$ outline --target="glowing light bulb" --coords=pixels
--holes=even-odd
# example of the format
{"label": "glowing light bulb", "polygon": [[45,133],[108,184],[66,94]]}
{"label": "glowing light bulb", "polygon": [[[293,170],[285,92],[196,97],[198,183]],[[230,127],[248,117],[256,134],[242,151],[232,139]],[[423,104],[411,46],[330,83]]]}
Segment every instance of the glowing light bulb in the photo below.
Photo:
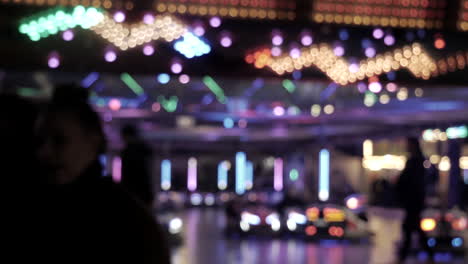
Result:
{"label": "glowing light bulb", "polygon": [[312,45],[313,41],[313,39],[311,35],[307,34],[306,34],[302,36],[301,41],[302,45],[307,46],[308,46]]}
{"label": "glowing light bulb", "polygon": [[49,56],[48,61],[48,66],[53,69],[58,68],[60,65],[60,59],[58,55],[59,54],[53,53]]}
{"label": "glowing light bulb", "polygon": [[193,33],[198,36],[199,36],[199,37],[204,35],[205,33],[205,29],[202,27],[204,26],[198,25],[193,29]]}
{"label": "glowing light bulb", "polygon": [[113,17],[115,22],[120,23],[124,22],[126,18],[125,14],[121,11],[117,11],[114,15],[114,17]]}
{"label": "glowing light bulb", "polygon": [[282,44],[284,40],[282,36],[280,35],[274,35],[272,39],[272,44],[276,46],[278,46],[282,45]]}
{"label": "glowing light bulb", "polygon": [[171,66],[171,70],[174,74],[178,74],[182,72],[183,68],[183,66],[178,62],[174,62]]}
{"label": "glowing light bulb", "polygon": [[382,39],[384,36],[384,31],[382,29],[378,28],[374,29],[373,33],[373,37],[376,39]]}
{"label": "glowing light bulb", "polygon": [[221,46],[225,47],[226,48],[231,46],[232,45],[232,41],[231,37],[227,36],[223,36],[220,41]]}
{"label": "glowing light bulb", "polygon": [[71,30],[67,30],[63,32],[62,35],[63,40],[68,41],[72,41],[74,38],[74,32]]}
{"label": "glowing light bulb", "polygon": [[375,56],[376,55],[376,51],[375,48],[371,47],[369,47],[365,49],[365,55],[370,58]]}
{"label": "glowing light bulb", "polygon": [[221,26],[221,19],[218,17],[212,17],[210,20],[210,26],[214,28],[217,28]]}
{"label": "glowing light bulb", "polygon": [[395,37],[391,35],[387,35],[386,37],[385,35],[384,41],[385,45],[390,46],[394,45],[396,40],[395,41]]}
{"label": "glowing light bulb", "polygon": [[274,106],[273,113],[276,116],[283,116],[285,114],[285,110],[284,108],[280,106],[276,106],[275,108]]}
{"label": "glowing light bulb", "polygon": [[280,56],[282,53],[282,51],[280,47],[273,47],[271,50],[272,57],[273,56],[277,57]]}
{"label": "glowing light bulb", "polygon": [[378,93],[382,91],[382,85],[378,82],[373,82],[369,84],[369,90],[374,93]]}
{"label": "glowing light bulb", "polygon": [[117,55],[115,51],[109,50],[110,51],[106,51],[105,56],[104,54],[105,61],[110,63],[115,61],[117,59]]}
{"label": "glowing light bulb", "polygon": [[340,56],[340,57],[344,55],[345,54],[345,50],[343,46],[339,45],[338,45],[334,47],[333,51],[336,56]]}
{"label": "glowing light bulb", "polygon": [[179,78],[179,82],[183,84],[186,84],[190,82],[190,77],[188,75],[184,74],[182,74]]}
{"label": "glowing light bulb", "polygon": [[292,50],[291,48],[290,55],[293,58],[299,58],[301,55],[301,51],[297,48],[293,48]]}
{"label": "glowing light bulb", "polygon": [[144,23],[150,25],[148,24],[152,24],[155,22],[155,18],[154,15],[148,13],[143,16],[143,21]]}
{"label": "glowing light bulb", "polygon": [[155,50],[153,45],[149,44],[148,44],[143,47],[143,51],[144,55],[149,56],[153,55]]}

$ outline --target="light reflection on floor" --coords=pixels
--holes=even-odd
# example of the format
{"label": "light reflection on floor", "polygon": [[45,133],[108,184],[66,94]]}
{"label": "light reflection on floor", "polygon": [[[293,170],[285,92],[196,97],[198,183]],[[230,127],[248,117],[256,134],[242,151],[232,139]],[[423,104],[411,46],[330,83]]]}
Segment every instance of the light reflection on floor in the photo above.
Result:
{"label": "light reflection on floor", "polygon": [[[365,245],[340,245],[336,244],[324,245],[320,245],[309,243],[305,243],[299,240],[287,240],[249,239],[228,239],[223,236],[224,216],[223,211],[202,209],[192,209],[182,213],[181,217],[184,221],[184,244],[173,252],[173,264],[222,264],[226,263],[241,264],[284,264],[289,263],[312,264],[353,264],[368,263],[369,255],[369,246]],[[420,263],[411,258],[407,263],[411,264]],[[462,260],[454,260],[449,263],[466,263]]]}

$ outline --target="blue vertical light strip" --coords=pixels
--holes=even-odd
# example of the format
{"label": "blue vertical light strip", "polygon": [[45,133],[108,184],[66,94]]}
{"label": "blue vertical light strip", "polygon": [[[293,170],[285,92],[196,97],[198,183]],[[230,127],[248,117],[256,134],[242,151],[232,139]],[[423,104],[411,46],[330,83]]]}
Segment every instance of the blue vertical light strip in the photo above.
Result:
{"label": "blue vertical light strip", "polygon": [[247,190],[251,190],[253,187],[253,183],[254,171],[253,164],[251,161],[247,161],[246,166],[246,171],[245,188]]}
{"label": "blue vertical light strip", "polygon": [[330,166],[330,154],[328,150],[326,149],[322,149],[319,154],[319,191],[318,196],[320,201],[327,201],[329,198],[329,188]]}
{"label": "blue vertical light strip", "polygon": [[228,166],[225,164],[228,162],[224,161],[218,164],[218,177],[217,181],[218,189],[221,190],[225,190],[227,189],[228,181]]}
{"label": "blue vertical light strip", "polygon": [[236,192],[239,196],[245,193],[245,188],[246,168],[246,154],[243,152],[238,152],[236,155]]}
{"label": "blue vertical light strip", "polygon": [[161,189],[166,191],[170,189],[171,187],[171,162],[168,160],[163,160],[161,164]]}

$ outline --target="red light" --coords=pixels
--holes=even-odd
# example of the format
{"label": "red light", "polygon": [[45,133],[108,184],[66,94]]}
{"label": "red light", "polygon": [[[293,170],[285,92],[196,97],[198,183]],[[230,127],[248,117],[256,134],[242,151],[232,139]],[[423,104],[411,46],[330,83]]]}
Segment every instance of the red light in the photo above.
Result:
{"label": "red light", "polygon": [[314,236],[317,232],[317,228],[314,226],[307,226],[305,230],[306,234],[309,236]]}
{"label": "red light", "polygon": [[467,229],[467,224],[468,226],[467,219],[463,217],[464,218],[459,218],[453,221],[452,223],[452,227],[453,229],[458,231],[462,231],[466,229]]}
{"label": "red light", "polygon": [[328,233],[332,236],[338,237],[342,237],[344,234],[344,229],[341,227],[339,227],[331,226],[328,231]]}
{"label": "red light", "polygon": [[438,49],[444,49],[446,45],[446,44],[445,40],[441,38],[437,38],[434,43],[435,48]]}

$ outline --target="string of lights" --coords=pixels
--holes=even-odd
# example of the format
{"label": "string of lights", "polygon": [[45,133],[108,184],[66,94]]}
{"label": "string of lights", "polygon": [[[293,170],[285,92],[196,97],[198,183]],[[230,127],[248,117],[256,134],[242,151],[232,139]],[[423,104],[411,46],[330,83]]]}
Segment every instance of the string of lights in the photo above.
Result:
{"label": "string of lights", "polygon": [[131,11],[134,7],[133,1],[109,0],[49,0],[0,0],[0,4],[22,5],[39,6],[73,6],[71,7],[80,6],[91,6],[97,8],[111,9],[112,8],[124,8]]}
{"label": "string of lights", "polygon": [[[150,20],[147,19],[142,22],[130,25],[126,25],[115,21],[117,19],[111,17],[100,9],[92,7],[77,6],[70,11],[65,8],[54,9],[54,11],[36,15],[32,18],[23,20],[19,27],[19,32],[28,35],[31,40],[36,41],[79,26],[85,29],[90,29],[115,46],[124,51],[159,39],[163,39],[167,42],[171,42],[177,39],[182,39],[174,44],[174,48],[179,52],[188,58],[191,58],[207,54],[211,51],[211,47],[204,41],[192,33],[188,31],[188,26],[177,19],[169,15],[163,15],[154,17]],[[117,55],[113,51],[109,51],[108,55],[114,55],[107,61],[114,61]],[[144,50],[145,54],[152,54],[155,50],[147,50],[152,46],[146,47],[146,45]],[[71,40],[73,36],[67,39]]]}
{"label": "string of lights", "polygon": [[39,16],[23,20],[19,27],[19,32],[28,35],[32,41],[38,41],[41,39],[78,26],[82,27],[83,29],[87,29],[100,23],[104,18],[103,13],[98,9],[92,7],[88,8],[81,6],[77,6],[70,12],[66,12],[68,11],[62,7],[51,12],[44,13]]}
{"label": "string of lights", "polygon": [[326,44],[313,45],[303,49],[298,56],[285,55],[278,57],[273,57],[270,49],[264,49],[251,54],[247,55],[245,59],[247,63],[252,64],[259,69],[267,67],[271,68],[276,74],[281,75],[313,66],[316,67],[324,73],[332,80],[338,84],[345,85],[359,81],[364,79],[405,68],[409,70],[415,77],[424,79],[426,80],[437,74],[437,64],[422,47],[419,43],[415,43],[410,46],[406,46],[362,61],[358,64],[351,64],[343,58],[336,55],[333,49],[330,45]]}
{"label": "string of lights", "polygon": [[447,0],[407,0],[403,1],[397,0],[375,0],[371,1],[355,0],[340,1],[330,0],[315,0],[313,5],[312,20],[318,23],[331,23],[353,25],[375,26],[413,28],[442,28],[446,14]]}
{"label": "string of lights", "polygon": [[241,1],[237,0],[212,0],[208,1],[204,0],[193,0],[189,1],[185,0],[156,0],[154,3],[154,8],[159,12],[164,12],[206,16],[216,16],[241,18],[278,20],[294,20],[296,17],[296,2],[287,0],[264,0],[260,1],[256,0],[245,0]]}
{"label": "string of lights", "polygon": [[148,24],[143,22],[130,25],[115,22],[113,18],[105,15],[102,21],[98,24],[92,27],[90,29],[120,49],[125,50],[146,44],[154,40],[163,39],[167,42],[171,42],[183,36],[187,31],[187,26],[175,18],[169,15],[163,15],[155,17],[154,22]]}

